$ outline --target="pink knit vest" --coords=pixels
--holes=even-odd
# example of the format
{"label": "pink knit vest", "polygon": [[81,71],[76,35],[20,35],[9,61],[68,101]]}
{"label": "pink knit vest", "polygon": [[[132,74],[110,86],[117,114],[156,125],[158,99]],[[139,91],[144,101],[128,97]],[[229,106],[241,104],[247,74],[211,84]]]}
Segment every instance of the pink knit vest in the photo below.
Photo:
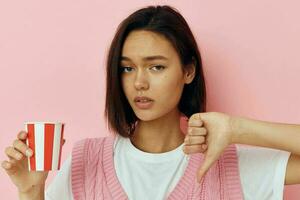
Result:
{"label": "pink knit vest", "polygon": [[[72,189],[74,200],[124,200],[128,198],[117,177],[114,166],[113,153],[113,148],[115,136],[109,136],[98,138],[89,138],[78,141],[74,146],[72,152],[72,167],[71,171]],[[183,175],[166,200],[242,200],[243,198],[239,174],[238,160],[235,145],[228,146],[220,157],[208,171],[199,184],[196,180],[197,171],[204,159],[204,155],[200,153],[192,154]]]}

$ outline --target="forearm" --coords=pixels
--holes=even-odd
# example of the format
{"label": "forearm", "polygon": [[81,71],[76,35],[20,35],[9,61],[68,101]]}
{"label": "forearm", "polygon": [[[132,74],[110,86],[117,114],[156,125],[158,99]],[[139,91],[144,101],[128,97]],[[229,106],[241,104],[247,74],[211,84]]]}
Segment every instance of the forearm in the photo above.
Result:
{"label": "forearm", "polygon": [[300,155],[300,125],[288,124],[276,123],[261,121],[239,117],[232,117],[232,122],[233,136],[232,143],[236,143],[243,144],[279,149],[291,152],[291,153]]}
{"label": "forearm", "polygon": [[44,190],[45,186],[43,185],[39,186],[36,186],[33,188],[28,192],[19,192],[19,199],[22,200],[44,200]]}

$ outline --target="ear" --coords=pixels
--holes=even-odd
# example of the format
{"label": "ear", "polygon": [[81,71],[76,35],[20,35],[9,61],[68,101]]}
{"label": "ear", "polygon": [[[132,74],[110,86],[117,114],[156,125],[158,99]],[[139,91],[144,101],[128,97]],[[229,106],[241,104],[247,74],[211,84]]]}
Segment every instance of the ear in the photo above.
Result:
{"label": "ear", "polygon": [[196,68],[196,62],[194,58],[195,57],[191,58],[194,60],[189,64],[185,66],[184,71],[184,82],[187,84],[191,83],[193,80],[195,76]]}

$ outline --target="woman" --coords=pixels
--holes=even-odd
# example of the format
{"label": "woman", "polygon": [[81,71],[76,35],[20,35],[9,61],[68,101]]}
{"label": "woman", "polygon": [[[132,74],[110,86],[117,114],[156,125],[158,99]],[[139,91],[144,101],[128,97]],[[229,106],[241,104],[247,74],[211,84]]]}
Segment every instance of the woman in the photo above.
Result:
{"label": "woman", "polygon": [[[75,143],[72,153],[64,163],[51,185],[47,188],[46,199],[153,199],[282,199],[284,180],[289,183],[300,183],[299,178],[293,178],[296,174],[295,166],[300,167],[298,156],[289,157],[291,152],[296,154],[300,152],[295,142],[299,135],[299,126],[275,125],[243,118],[232,117],[222,113],[205,113],[206,94],[200,54],[192,33],[183,17],[174,9],[168,6],[150,6],[134,12],[120,24],[110,47],[107,62],[107,85],[105,115],[112,135],[106,137],[85,139]],[[27,134],[22,131],[12,146],[5,149],[10,161],[4,161],[2,165],[18,188],[20,199],[43,199],[47,172],[28,173],[24,156],[28,147],[24,144]],[[280,130],[288,129],[290,138],[280,145],[279,140],[284,138]],[[274,149],[237,146],[235,143],[241,143],[274,148]],[[188,120],[188,135],[180,124],[182,118]],[[17,158],[16,153],[21,153],[21,158]],[[291,167],[286,169],[288,160]]]}

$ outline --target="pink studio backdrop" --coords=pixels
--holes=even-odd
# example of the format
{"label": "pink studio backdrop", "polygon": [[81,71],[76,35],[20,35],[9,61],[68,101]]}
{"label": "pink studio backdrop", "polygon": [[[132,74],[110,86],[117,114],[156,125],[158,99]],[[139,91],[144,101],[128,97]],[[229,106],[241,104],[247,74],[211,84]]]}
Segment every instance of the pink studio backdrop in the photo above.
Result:
{"label": "pink studio backdrop", "polygon": [[[295,1],[287,2],[268,0],[254,1],[250,0],[240,1],[141,1],[137,0],[123,1],[30,1],[2,1],[0,7],[0,89],[1,93],[0,116],[1,123],[0,132],[0,161],[6,159],[4,152],[5,147],[11,144],[19,131],[24,129],[23,121],[62,121],[66,123],[65,132],[66,143],[63,148],[62,160],[68,156],[75,141],[87,137],[96,137],[108,135],[103,116],[105,97],[105,57],[109,44],[118,25],[128,14],[145,5],[162,4],[166,3],[177,8],[187,20],[198,41],[203,61],[208,90],[208,111],[217,111],[264,120],[268,120],[291,123],[300,123],[300,95],[298,87],[300,83],[299,75],[300,71],[299,49],[300,43],[299,3]],[[0,170],[0,191],[3,199],[17,199],[16,189],[10,181],[4,170]],[[295,200],[300,198],[300,185],[285,186],[285,199]],[[50,183],[56,172],[51,172],[46,184]]]}

